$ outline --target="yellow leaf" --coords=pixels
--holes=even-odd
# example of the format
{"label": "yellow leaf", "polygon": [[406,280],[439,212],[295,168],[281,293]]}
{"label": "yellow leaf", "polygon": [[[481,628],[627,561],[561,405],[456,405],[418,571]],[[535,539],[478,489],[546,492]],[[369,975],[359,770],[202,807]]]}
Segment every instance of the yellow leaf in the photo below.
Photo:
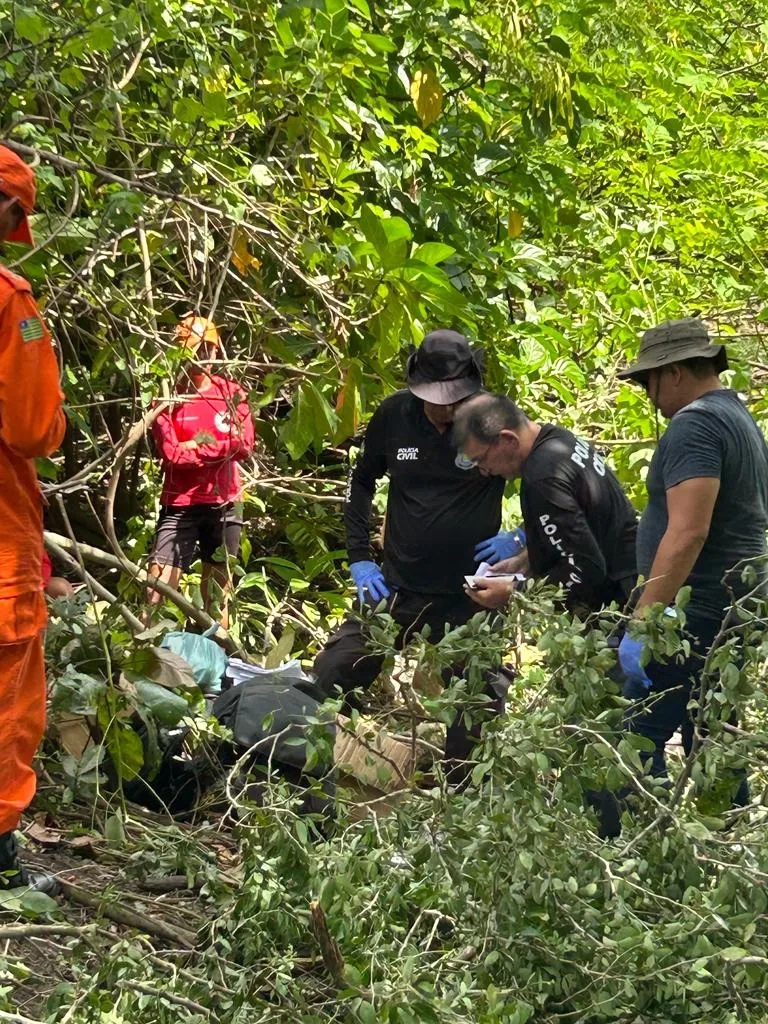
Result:
{"label": "yellow leaf", "polygon": [[520,236],[523,230],[524,222],[523,216],[516,210],[513,209],[509,211],[507,228],[509,237],[516,238]]}
{"label": "yellow leaf", "polygon": [[411,83],[410,93],[415,108],[425,128],[435,121],[441,113],[444,96],[444,92],[435,74],[430,68],[416,70]]}
{"label": "yellow leaf", "polygon": [[248,239],[246,233],[237,229],[232,254],[232,261],[240,274],[246,276],[250,271],[257,272],[261,267],[261,262],[258,258],[251,254],[248,248]]}

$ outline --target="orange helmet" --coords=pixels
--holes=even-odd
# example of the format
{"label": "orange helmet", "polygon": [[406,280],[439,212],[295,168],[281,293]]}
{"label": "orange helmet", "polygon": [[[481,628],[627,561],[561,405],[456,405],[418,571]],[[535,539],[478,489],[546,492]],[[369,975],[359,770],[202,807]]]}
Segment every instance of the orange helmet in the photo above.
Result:
{"label": "orange helmet", "polygon": [[176,327],[175,333],[177,343],[194,354],[203,342],[219,347],[220,342],[219,333],[214,323],[209,319],[191,313],[184,316]]}

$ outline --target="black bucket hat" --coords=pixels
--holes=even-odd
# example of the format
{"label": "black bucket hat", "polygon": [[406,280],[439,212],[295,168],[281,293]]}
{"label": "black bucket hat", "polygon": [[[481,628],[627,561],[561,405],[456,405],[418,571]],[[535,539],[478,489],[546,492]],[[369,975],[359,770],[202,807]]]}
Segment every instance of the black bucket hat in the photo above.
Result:
{"label": "black bucket hat", "polygon": [[482,350],[472,348],[464,336],[452,330],[438,330],[428,334],[424,339],[421,346],[410,355],[407,366],[407,382],[409,390],[418,398],[436,405],[452,405],[478,392],[482,387],[482,371],[483,355]]}
{"label": "black bucket hat", "polygon": [[715,360],[715,369],[719,373],[728,368],[728,362],[725,346],[721,344],[713,344],[704,322],[697,318],[688,318],[668,321],[646,331],[642,336],[637,359],[633,364],[618,373],[619,379],[632,379],[641,383],[653,369],[695,358],[709,358]]}

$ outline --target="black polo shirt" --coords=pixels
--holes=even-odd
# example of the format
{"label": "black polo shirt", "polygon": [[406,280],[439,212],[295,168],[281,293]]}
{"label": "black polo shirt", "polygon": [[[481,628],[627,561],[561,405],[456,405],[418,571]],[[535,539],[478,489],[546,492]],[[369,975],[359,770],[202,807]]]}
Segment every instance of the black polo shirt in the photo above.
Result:
{"label": "black polo shirt", "polygon": [[386,516],[383,571],[389,584],[417,592],[440,594],[461,594],[465,575],[475,572],[474,548],[478,542],[495,535],[500,527],[502,498],[505,482],[502,478],[482,476],[477,469],[459,469],[451,427],[442,433],[425,417],[423,402],[404,389],[385,399],[369,421],[361,453],[350,475],[344,511],[349,562],[370,559],[370,510],[376,482],[387,473],[390,477]]}
{"label": "black polo shirt", "polygon": [[527,539],[531,575],[561,584],[567,592],[567,603],[570,608],[595,610],[615,600],[623,604],[636,576],[636,555],[637,515],[615,476],[594,447],[563,428],[548,424],[543,426],[522,469],[520,498]]}

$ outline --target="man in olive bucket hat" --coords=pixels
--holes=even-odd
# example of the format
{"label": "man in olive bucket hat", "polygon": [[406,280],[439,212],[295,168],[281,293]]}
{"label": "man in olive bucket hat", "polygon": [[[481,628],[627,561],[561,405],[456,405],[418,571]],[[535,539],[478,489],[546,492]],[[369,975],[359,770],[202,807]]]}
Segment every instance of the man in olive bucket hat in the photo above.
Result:
{"label": "man in olive bucket hat", "polygon": [[[691,655],[683,661],[649,659],[641,629],[631,621],[618,651],[626,682],[625,696],[639,700],[628,716],[627,727],[651,740],[656,748],[650,758],[653,775],[665,777],[664,745],[680,727],[686,752],[691,750],[694,728],[686,708],[701,681],[703,659],[715,640],[733,599],[745,596],[755,585],[741,580],[744,560],[753,559],[758,573],[762,575],[768,523],[768,451],[761,431],[736,392],[721,385],[719,374],[728,367],[725,346],[712,342],[704,324],[695,318],[665,322],[643,333],[637,360],[618,375],[644,387],[655,409],[670,420],[653,457],[647,477],[648,504],[640,520],[637,539],[638,570],[644,580],[633,613],[633,620],[643,619],[651,605],[673,606],[679,589],[692,587],[684,630],[691,640]],[[748,795],[745,777],[733,775],[731,794],[736,804],[746,803]]]}
{"label": "man in olive bucket hat", "polygon": [[[454,628],[468,621],[478,609],[464,592],[464,576],[476,572],[475,547],[498,537],[504,481],[459,465],[452,435],[453,414],[459,403],[482,389],[481,356],[460,333],[450,330],[434,330],[407,361],[407,387],[386,398],[370,418],[360,455],[349,477],[344,513],[350,574],[357,588],[360,605],[378,606],[381,601],[400,628],[397,646],[401,649],[409,635],[429,626],[429,639],[435,643],[444,635],[446,624]],[[320,688],[329,695],[339,687],[354,705],[353,690],[369,688],[381,670],[385,656],[371,651],[364,615],[352,614],[318,655],[313,669]],[[389,475],[382,566],[373,560],[371,546],[371,509],[377,480]],[[446,755],[453,760],[464,760],[472,744],[459,716],[447,735]]]}

